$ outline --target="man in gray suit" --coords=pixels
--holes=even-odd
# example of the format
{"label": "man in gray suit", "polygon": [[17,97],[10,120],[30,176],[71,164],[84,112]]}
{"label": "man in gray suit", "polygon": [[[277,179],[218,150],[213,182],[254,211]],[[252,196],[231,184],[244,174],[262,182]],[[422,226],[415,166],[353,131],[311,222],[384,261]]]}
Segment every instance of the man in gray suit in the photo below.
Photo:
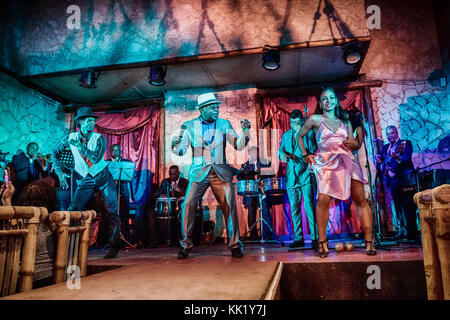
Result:
{"label": "man in gray suit", "polygon": [[[313,209],[314,203],[314,196],[312,193],[312,183],[315,183],[315,179],[311,180],[311,176],[307,169],[308,164],[303,159],[302,153],[298,145],[296,136],[304,122],[303,115],[300,110],[292,110],[290,117],[290,121],[291,129],[283,134],[278,154],[280,161],[287,163],[286,176],[287,193],[289,199],[293,224],[295,240],[288,248],[293,248],[304,247],[305,245],[302,228],[302,224],[301,199],[303,194],[304,207],[311,232],[311,240],[313,240],[313,248],[315,245],[316,239],[314,223],[314,213]],[[304,137],[304,143],[309,153],[314,153],[317,149],[317,144],[315,143],[314,132],[311,130],[311,134]]]}
{"label": "man in gray suit", "polygon": [[250,139],[249,131],[251,123],[247,120],[241,120],[242,133],[239,137],[228,120],[218,118],[220,101],[211,93],[199,95],[197,109],[201,112],[199,117],[183,123],[179,136],[172,139],[172,151],[176,154],[182,156],[192,147],[192,162],[189,172],[189,182],[186,192],[185,200],[182,205],[182,217],[181,226],[182,232],[181,249],[177,257],[183,259],[187,258],[193,246],[192,240],[196,208],[199,201],[210,185],[215,197],[219,203],[225,218],[228,236],[228,246],[232,252],[232,256],[239,258],[243,256],[239,236],[239,228],[236,203],[234,186],[232,182],[233,174],[231,167],[227,164],[225,151],[227,142],[237,150],[243,150]]}

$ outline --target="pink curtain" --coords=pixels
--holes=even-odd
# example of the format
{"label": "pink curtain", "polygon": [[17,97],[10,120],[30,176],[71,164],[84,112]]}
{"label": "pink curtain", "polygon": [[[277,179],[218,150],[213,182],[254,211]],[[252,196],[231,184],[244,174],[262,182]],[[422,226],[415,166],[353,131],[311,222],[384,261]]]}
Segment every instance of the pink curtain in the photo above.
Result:
{"label": "pink curtain", "polygon": [[[270,146],[271,152],[271,158],[273,169],[278,172],[278,176],[285,176],[285,165],[279,162],[277,154],[281,139],[283,133],[290,129],[290,113],[295,109],[299,109],[302,113],[308,117],[316,113],[316,109],[318,100],[316,96],[297,96],[293,97],[272,97],[263,99],[263,113],[262,126],[271,129],[271,140],[275,145]],[[332,201],[330,208],[330,221],[328,227],[328,233],[359,232],[359,220],[355,209],[353,205],[347,205]],[[272,207],[272,212],[275,232],[280,235],[292,235],[293,233],[289,202],[286,195],[283,203]],[[361,90],[352,90],[354,91],[336,92],[342,107],[347,110],[353,109],[358,110],[363,110],[363,96]],[[305,212],[302,209],[302,227],[305,234],[310,234],[309,227]]]}
{"label": "pink curtain", "polygon": [[139,205],[143,205],[151,193],[152,182],[157,183],[158,176],[159,128],[159,107],[155,104],[154,106],[142,107],[130,109],[123,111],[111,111],[95,112],[99,117],[96,122],[96,131],[102,134],[106,137],[107,143],[106,159],[110,159],[110,148],[112,144],[119,144],[122,151],[122,157],[130,160],[136,164],[136,168],[135,175],[132,182],[132,187],[135,203]]}

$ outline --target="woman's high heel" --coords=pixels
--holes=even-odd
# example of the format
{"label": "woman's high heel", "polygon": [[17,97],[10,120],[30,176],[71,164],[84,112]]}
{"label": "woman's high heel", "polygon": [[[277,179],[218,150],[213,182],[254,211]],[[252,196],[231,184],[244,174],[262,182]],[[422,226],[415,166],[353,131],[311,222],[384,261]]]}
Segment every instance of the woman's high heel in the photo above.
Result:
{"label": "woman's high heel", "polygon": [[325,251],[324,245],[322,244],[326,243],[328,248],[328,240],[323,240],[325,241],[318,241],[319,246],[318,251],[319,249],[318,253],[320,258],[324,258],[328,256],[328,251]]}
{"label": "woman's high heel", "polygon": [[[375,247],[372,239],[371,241],[365,240],[366,252],[367,255],[372,256],[376,255],[377,253],[375,249]],[[369,248],[369,250],[366,249]]]}

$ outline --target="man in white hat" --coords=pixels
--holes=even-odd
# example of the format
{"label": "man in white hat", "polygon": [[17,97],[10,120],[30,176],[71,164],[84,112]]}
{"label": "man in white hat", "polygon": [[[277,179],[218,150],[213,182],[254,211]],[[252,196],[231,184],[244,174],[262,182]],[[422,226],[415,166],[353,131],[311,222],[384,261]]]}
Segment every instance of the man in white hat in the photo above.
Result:
{"label": "man in white hat", "polygon": [[107,212],[102,217],[109,225],[112,232],[109,241],[109,249],[104,259],[116,258],[120,248],[120,218],[118,214],[118,207],[116,189],[116,185],[104,159],[107,144],[104,136],[94,131],[97,115],[95,115],[90,107],[83,107],[79,109],[75,118],[75,122],[80,129],[79,131],[71,133],[62,140],[53,150],[53,161],[54,170],[59,179],[61,188],[66,190],[68,186],[67,180],[70,176],[63,171],[61,160],[59,156],[64,150],[70,150],[73,155],[74,161],[74,176],[77,180],[77,188],[69,206],[68,211],[80,211],[84,209],[87,203],[92,197],[95,191],[101,191],[104,195]]}
{"label": "man in white hat", "polygon": [[181,226],[182,232],[181,249],[177,257],[183,259],[187,258],[193,246],[192,237],[197,203],[202,198],[208,187],[212,188],[213,194],[219,203],[226,221],[228,236],[228,246],[232,252],[232,256],[238,258],[243,257],[239,234],[239,229],[235,195],[234,186],[232,182],[233,174],[231,167],[227,164],[225,151],[227,140],[236,150],[243,150],[250,139],[249,130],[251,126],[249,120],[241,120],[242,133],[239,137],[229,121],[219,118],[219,102],[213,93],[199,95],[197,108],[200,113],[199,117],[182,123],[180,135],[172,140],[172,150],[175,154],[183,156],[191,146],[193,153],[193,160],[189,172],[189,182],[186,192],[185,200],[182,205],[182,217]]}

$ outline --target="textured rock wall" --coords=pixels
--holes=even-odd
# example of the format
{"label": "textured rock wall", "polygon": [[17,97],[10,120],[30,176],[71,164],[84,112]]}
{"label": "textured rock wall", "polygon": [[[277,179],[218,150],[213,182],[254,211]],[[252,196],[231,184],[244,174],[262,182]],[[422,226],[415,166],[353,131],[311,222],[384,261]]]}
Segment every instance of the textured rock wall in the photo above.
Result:
{"label": "textured rock wall", "polygon": [[[142,0],[128,1],[106,0],[48,0],[44,5],[38,1],[17,0],[5,4],[0,15],[0,30],[4,36],[1,43],[4,50],[0,51],[0,64],[22,75],[44,73],[96,66],[157,60],[164,58],[222,52],[273,45],[364,36],[368,35],[365,18],[364,0],[333,0],[321,1],[299,0],[163,0],[148,1]],[[81,12],[80,29],[69,30],[65,23],[70,16],[66,11],[69,5],[79,5]]]}
{"label": "textured rock wall", "polygon": [[[440,139],[450,133],[449,113],[450,109],[447,90],[428,80],[435,70],[442,69],[442,65],[431,2],[427,1],[411,0],[390,1],[384,0],[366,1],[366,7],[373,4],[378,5],[381,11],[381,29],[370,30],[370,35],[372,39],[371,45],[361,70],[368,79],[378,79],[383,80],[383,87],[371,89],[375,115],[377,135],[387,142],[385,130],[388,125],[394,125],[399,129],[400,137],[412,141],[414,149],[413,159],[416,167],[422,167],[427,164],[436,162],[446,156],[438,154],[435,150]],[[448,167],[448,163],[437,167]]]}
{"label": "textured rock wall", "polygon": [[63,136],[67,130],[64,128],[65,118],[65,114],[60,106],[56,103],[38,94],[34,91],[20,84],[14,79],[0,72],[0,150],[3,152],[10,152],[9,159],[20,149],[25,151],[28,143],[33,141],[39,144],[39,152],[45,154],[50,153],[54,146]]}
{"label": "textured rock wall", "polygon": [[[188,120],[198,117],[199,113],[195,108],[198,95],[207,91],[170,91],[166,93],[166,98],[164,106],[165,112],[164,172],[164,178],[168,177],[168,170],[171,165],[179,165],[182,176],[187,177],[192,158],[191,150],[181,158],[171,152],[171,142],[173,137],[179,135],[179,129],[182,123]],[[236,89],[238,90],[216,92],[217,98],[221,101],[219,117],[230,121],[237,134],[241,133],[240,119],[248,119],[251,123],[251,139],[246,149],[242,151],[237,151],[227,144],[226,152],[227,160],[232,167],[239,168],[248,158],[248,147],[252,146],[257,144],[256,127],[256,102],[255,97],[256,89]],[[203,199],[203,205],[208,206],[211,219],[216,222],[216,231],[223,227],[222,218],[218,204],[209,188]],[[240,228],[241,235],[247,230],[247,216],[242,204],[242,197],[236,194]]]}

